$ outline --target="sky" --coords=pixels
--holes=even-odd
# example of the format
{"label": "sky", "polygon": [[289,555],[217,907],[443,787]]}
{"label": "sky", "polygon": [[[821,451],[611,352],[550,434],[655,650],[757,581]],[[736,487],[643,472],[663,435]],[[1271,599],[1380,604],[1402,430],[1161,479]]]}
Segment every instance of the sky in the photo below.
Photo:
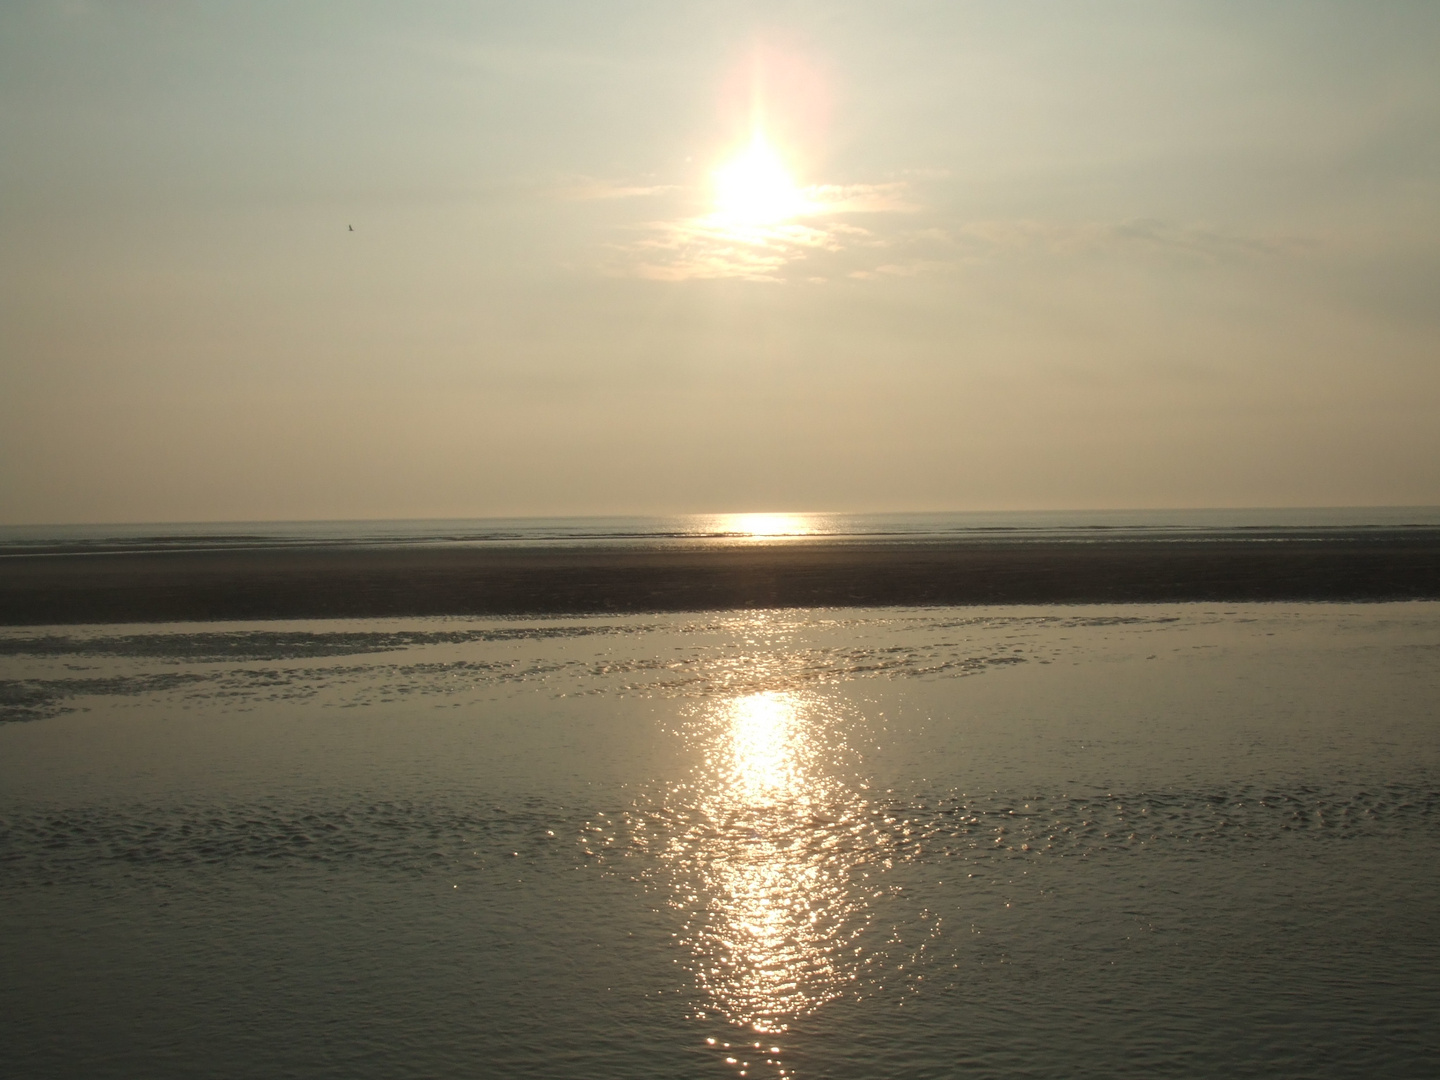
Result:
{"label": "sky", "polygon": [[973,1],[338,2],[9,1],[0,7],[0,524],[466,517],[541,514],[1396,505],[1440,504],[1440,3]]}

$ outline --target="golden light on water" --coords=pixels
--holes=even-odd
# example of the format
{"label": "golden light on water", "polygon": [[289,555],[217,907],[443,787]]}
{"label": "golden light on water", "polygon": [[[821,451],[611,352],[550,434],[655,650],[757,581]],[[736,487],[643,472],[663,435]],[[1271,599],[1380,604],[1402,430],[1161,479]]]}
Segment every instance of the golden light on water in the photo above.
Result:
{"label": "golden light on water", "polygon": [[798,692],[764,691],[708,704],[686,736],[699,756],[692,782],[675,788],[665,814],[671,834],[661,851],[675,906],[686,913],[682,937],[697,986],[713,1011],[760,1034],[785,1032],[790,1021],[841,995],[853,982],[858,963],[855,941],[870,916],[863,891],[851,881],[871,828],[863,799],[837,776],[836,763],[847,754],[833,702]]}
{"label": "golden light on water", "polygon": [[728,536],[771,537],[809,535],[816,530],[806,515],[771,513],[747,513],[720,516],[715,522],[714,531]]}
{"label": "golden light on water", "polygon": [[797,798],[799,786],[805,781],[807,749],[794,694],[760,693],[740,698],[728,703],[728,728],[720,742],[719,759],[707,762],[721,780],[731,798],[750,806],[765,805]]}

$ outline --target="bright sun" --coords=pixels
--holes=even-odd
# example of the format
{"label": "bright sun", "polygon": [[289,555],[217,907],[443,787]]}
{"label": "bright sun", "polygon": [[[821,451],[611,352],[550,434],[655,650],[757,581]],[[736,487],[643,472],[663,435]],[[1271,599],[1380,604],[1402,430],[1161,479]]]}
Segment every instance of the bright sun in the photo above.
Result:
{"label": "bright sun", "polygon": [[728,222],[740,225],[772,225],[800,214],[808,207],[803,192],[796,186],[780,158],[760,132],[756,132],[745,151],[718,169],[714,175],[717,215]]}

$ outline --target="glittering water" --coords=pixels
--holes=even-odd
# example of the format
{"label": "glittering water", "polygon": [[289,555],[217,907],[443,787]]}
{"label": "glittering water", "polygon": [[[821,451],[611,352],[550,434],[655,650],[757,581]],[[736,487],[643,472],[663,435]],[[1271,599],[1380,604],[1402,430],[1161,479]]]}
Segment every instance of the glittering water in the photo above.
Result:
{"label": "glittering water", "polygon": [[1440,604],[774,612],[656,617],[73,628],[0,632],[0,788],[0,1047],[18,1076],[1014,1077],[1440,1075],[1440,841]]}

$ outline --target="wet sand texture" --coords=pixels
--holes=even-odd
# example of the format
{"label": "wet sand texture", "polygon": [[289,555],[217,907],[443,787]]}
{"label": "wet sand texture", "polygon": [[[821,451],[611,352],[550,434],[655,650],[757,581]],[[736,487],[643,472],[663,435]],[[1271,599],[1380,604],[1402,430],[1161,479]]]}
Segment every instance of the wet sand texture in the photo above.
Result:
{"label": "wet sand texture", "polygon": [[1424,530],[1412,534],[1277,541],[1160,541],[789,544],[673,549],[598,548],[364,547],[19,557],[0,559],[0,625],[248,619],[627,612],[841,606],[1311,600],[1324,601],[1440,598],[1440,531]]}

